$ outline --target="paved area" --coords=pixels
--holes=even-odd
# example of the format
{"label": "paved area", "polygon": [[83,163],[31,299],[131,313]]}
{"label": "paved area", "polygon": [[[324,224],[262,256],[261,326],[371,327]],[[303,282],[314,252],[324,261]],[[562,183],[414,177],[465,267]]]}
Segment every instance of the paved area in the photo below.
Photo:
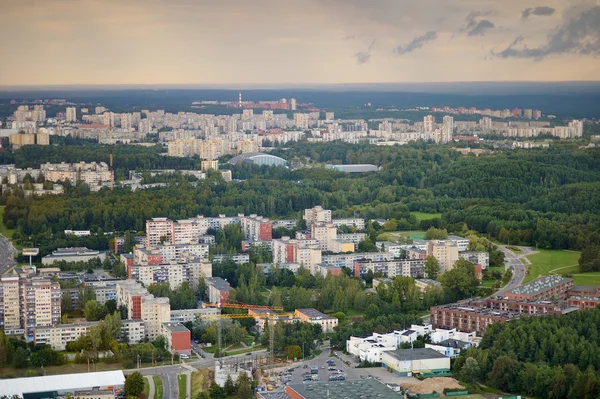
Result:
{"label": "paved area", "polygon": [[1,235],[0,236],[0,274],[4,273],[4,272],[17,264],[14,259],[17,251],[14,247],[9,239]]}
{"label": "paved area", "polygon": [[525,279],[527,268],[519,256],[523,256],[524,253],[518,255],[509,250],[506,246],[497,246],[505,255],[505,263],[507,268],[511,268],[513,273],[512,279],[506,286],[502,288],[496,293],[494,295],[503,293],[517,287],[522,284],[524,279]]}
{"label": "paved area", "polygon": [[152,377],[153,376],[147,376],[143,377],[147,380],[149,386],[149,390],[148,399],[154,399],[155,389],[154,381]]}

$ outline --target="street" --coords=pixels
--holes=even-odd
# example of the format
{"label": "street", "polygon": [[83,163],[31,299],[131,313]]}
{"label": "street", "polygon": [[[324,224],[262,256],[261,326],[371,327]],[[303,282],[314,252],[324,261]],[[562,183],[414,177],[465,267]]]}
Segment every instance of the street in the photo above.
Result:
{"label": "street", "polygon": [[513,275],[511,281],[504,287],[495,293],[494,295],[501,294],[506,291],[508,291],[522,284],[525,278],[527,270],[526,266],[516,254],[511,251],[505,246],[497,246],[505,255],[505,263],[513,270]]}
{"label": "street", "polygon": [[0,274],[3,274],[7,270],[16,265],[16,261],[14,259],[17,252],[10,240],[5,237],[0,235]]}

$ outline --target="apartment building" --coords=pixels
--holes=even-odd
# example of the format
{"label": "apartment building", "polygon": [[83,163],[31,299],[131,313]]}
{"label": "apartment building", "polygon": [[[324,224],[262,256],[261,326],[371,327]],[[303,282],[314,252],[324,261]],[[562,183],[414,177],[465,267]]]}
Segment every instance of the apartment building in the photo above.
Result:
{"label": "apartment building", "polygon": [[332,222],[331,214],[331,210],[325,210],[320,206],[316,206],[310,209],[305,209],[304,212],[303,218],[306,222],[309,229],[310,229],[312,225],[319,222],[328,223]]}
{"label": "apartment building", "polygon": [[208,298],[210,303],[223,303],[227,302],[231,289],[229,282],[219,277],[206,278]]}
{"label": "apartment building", "polygon": [[460,302],[456,303],[437,306],[430,308],[430,319],[434,328],[455,329],[459,331],[474,332],[480,335],[484,334],[488,326],[496,322],[502,323],[520,318],[520,313],[509,311],[500,311],[476,305],[471,305],[467,302]]}
{"label": "apartment building", "polygon": [[354,227],[358,230],[364,230],[365,226],[365,220],[361,218],[345,218],[341,219],[332,219],[331,222],[335,227],[347,226],[348,227]]}
{"label": "apartment building", "polygon": [[205,259],[195,258],[191,258],[186,260],[176,261],[145,264],[135,264],[127,265],[128,277],[129,278],[142,283],[146,286],[151,284],[168,283],[171,289],[175,289],[180,286],[183,282],[187,282],[191,288],[197,288],[200,277],[212,277],[212,264]]}
{"label": "apartment building", "polygon": [[487,269],[489,266],[489,253],[484,251],[479,252],[468,251],[464,252],[459,252],[459,258],[464,259],[476,265],[480,265],[483,269]]}
{"label": "apartment building", "polygon": [[215,316],[221,314],[221,309],[214,307],[209,307],[205,308],[186,309],[178,310],[171,310],[171,322],[180,323],[185,323],[194,321],[197,318],[208,317]]}
{"label": "apartment building", "polygon": [[337,240],[337,229],[332,223],[320,222],[315,222],[311,224],[311,238],[316,239],[319,243],[319,248],[324,251],[332,250],[333,240]]}
{"label": "apartment building", "polygon": [[564,278],[560,276],[544,276],[508,291],[505,294],[506,298],[516,300],[536,300],[565,299],[569,290],[573,287],[573,279],[569,278]]}
{"label": "apartment building", "polygon": [[254,317],[258,331],[263,332],[268,325],[275,324],[280,322],[285,323],[291,323],[298,322],[298,319],[294,318],[294,317],[278,315],[278,314],[270,310],[266,309],[248,309],[248,314]]}
{"label": "apartment building", "polygon": [[367,237],[365,233],[337,233],[337,239],[351,242],[357,245]]}
{"label": "apartment building", "polygon": [[50,326],[58,323],[61,316],[61,300],[62,296],[59,283],[53,281],[47,278],[34,277],[21,283],[21,287],[22,299],[21,304],[22,308],[21,315],[22,313],[23,328],[28,338],[32,337],[34,328],[38,326]]}
{"label": "apartment building", "polygon": [[318,241],[313,239],[305,240],[290,239],[290,238],[286,236],[279,239],[272,240],[273,264],[280,264],[298,263],[311,270],[317,265],[321,263],[321,251],[318,245]]}
{"label": "apartment building", "polygon": [[[91,328],[99,324],[99,320],[94,322],[88,322],[69,324],[60,324],[50,327],[38,327],[34,328],[33,340],[34,344],[46,344],[51,346],[53,350],[64,351],[68,342],[76,341],[80,337],[88,333]],[[119,338],[130,345],[138,344],[145,336],[145,329],[143,320],[121,320],[121,336]]]}
{"label": "apartment building", "polygon": [[331,333],[338,324],[338,319],[334,317],[329,316],[315,309],[309,308],[304,309],[297,309],[294,313],[294,317],[300,321],[318,325],[322,327],[321,328],[323,333]]}
{"label": "apartment building", "polygon": [[152,264],[167,263],[188,258],[208,258],[209,252],[209,245],[204,243],[186,244],[169,244],[160,244],[149,247],[145,247],[137,245],[133,248],[134,263],[139,264]]}
{"label": "apartment building", "polygon": [[371,260],[354,262],[354,275],[357,277],[362,277],[370,271],[374,274],[381,275],[388,278],[394,278],[400,276],[416,278],[422,278],[424,274],[424,260],[420,259],[406,260],[394,259],[396,260],[389,260],[375,261]]}
{"label": "apartment building", "polygon": [[251,215],[247,216],[240,215],[240,221],[242,230],[247,240],[256,241],[270,241],[272,238],[272,222],[268,219],[261,216],[257,216],[255,213]]}
{"label": "apartment building", "polygon": [[18,275],[12,274],[10,275],[5,275],[0,278],[0,327],[8,334],[15,333],[22,331],[21,316],[21,299],[20,280]]}
{"label": "apartment building", "polygon": [[383,252],[374,252],[370,253],[354,253],[348,254],[326,255],[322,255],[322,263],[326,265],[330,265],[335,266],[340,268],[345,267],[353,269],[355,262],[360,261],[364,261],[369,260],[378,262],[380,261],[393,260],[393,256],[391,253]]}
{"label": "apartment building", "polygon": [[114,176],[113,172],[105,162],[95,162],[87,163],[83,162],[71,164],[63,162],[59,164],[46,163],[41,165],[40,168],[46,180],[52,182],[65,181],[69,181],[72,186],[82,182],[88,185],[91,191],[97,191],[104,187],[110,186],[114,181]]}
{"label": "apartment building", "polygon": [[459,249],[457,244],[455,241],[445,240],[430,240],[427,245],[427,256],[434,256],[440,264],[440,272],[443,273],[448,271],[452,269],[454,265],[459,258]]}
{"label": "apartment building", "polygon": [[161,335],[165,337],[167,351],[173,354],[180,354],[191,355],[191,334],[190,330],[180,323],[167,322],[162,324],[162,328]]}
{"label": "apartment building", "polygon": [[132,280],[125,280],[117,284],[117,302],[119,306],[124,305],[127,309],[128,319],[141,319],[144,323],[146,336],[152,341],[162,334],[162,323],[171,322],[169,298],[158,298],[149,293],[141,284]]}
{"label": "apartment building", "polygon": [[214,254],[213,257],[213,262],[220,262],[231,261],[238,264],[246,264],[250,262],[250,259],[249,254],[245,253],[237,253],[233,254]]}
{"label": "apartment building", "polygon": [[146,221],[146,228],[147,246],[153,246],[167,242],[167,243],[171,243],[173,239],[173,222],[167,218],[157,217]]}
{"label": "apartment building", "polygon": [[153,218],[146,221],[146,237],[147,235],[146,246],[151,247],[160,244],[193,244],[198,243],[201,237],[205,236],[209,229],[219,230],[230,224],[239,224],[243,215],[229,217],[221,214],[217,217],[204,217],[200,215],[194,218],[175,221],[166,218]]}

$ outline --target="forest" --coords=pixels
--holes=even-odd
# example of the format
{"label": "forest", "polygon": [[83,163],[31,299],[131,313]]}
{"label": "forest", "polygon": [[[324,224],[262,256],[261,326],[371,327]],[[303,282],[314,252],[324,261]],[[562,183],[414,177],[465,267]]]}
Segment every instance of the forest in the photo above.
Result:
{"label": "forest", "polygon": [[[448,147],[417,144],[389,147],[340,143],[311,144],[300,142],[272,152],[289,160],[310,158],[307,167],[296,169],[250,165],[229,166],[238,181],[225,183],[216,174],[196,183],[181,182],[175,185],[135,192],[118,188],[113,192],[106,190],[94,193],[73,189],[63,196],[26,198],[20,192],[2,193],[0,203],[7,205],[3,217],[5,223],[17,228],[14,239],[28,239],[40,247],[43,255],[55,248],[56,239],[64,247],[70,238],[63,238],[64,229],[86,229],[99,234],[105,232],[143,231],[145,221],[152,217],[164,216],[174,219],[186,218],[198,215],[213,216],[220,214],[255,213],[273,218],[297,218],[302,210],[317,205],[332,209],[336,217],[354,215],[373,218],[394,218],[401,229],[429,228],[432,224],[453,233],[471,229],[504,242],[557,249],[582,249],[600,242],[600,149],[578,149],[575,143],[556,142],[549,148],[525,150],[508,150],[478,157],[461,155]],[[1,156],[12,157],[18,166],[36,166],[45,161],[55,161],[68,154],[64,160],[107,160],[106,146],[86,144],[78,146],[27,147]],[[197,167],[198,160],[165,157],[159,154],[158,149],[116,146],[115,166],[123,170],[168,167]],[[376,173],[350,175],[317,167],[323,163],[371,163],[383,169]],[[409,216],[411,211],[443,213],[440,220],[418,222]],[[108,245],[107,239],[99,239],[94,248]]]}
{"label": "forest", "polygon": [[470,348],[462,352],[453,365],[453,373],[463,381],[470,384],[481,382],[506,392],[522,394],[539,398],[597,398],[600,393],[600,378],[597,373],[600,368],[600,337],[598,333],[600,322],[600,308],[591,310],[579,311],[560,316],[525,317],[504,324],[496,323],[490,326],[483,338],[479,348]]}

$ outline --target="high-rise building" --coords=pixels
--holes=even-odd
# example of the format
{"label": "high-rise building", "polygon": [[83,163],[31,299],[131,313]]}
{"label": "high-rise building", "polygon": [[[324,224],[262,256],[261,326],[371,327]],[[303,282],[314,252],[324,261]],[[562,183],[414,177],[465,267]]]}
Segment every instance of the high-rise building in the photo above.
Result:
{"label": "high-rise building", "polygon": [[23,282],[21,286],[22,298],[22,313],[23,327],[28,337],[33,336],[33,329],[37,326],[49,326],[57,324],[60,320],[61,314],[61,301],[62,295],[59,282],[55,282],[48,278],[41,278],[35,277],[31,279]]}
{"label": "high-rise building", "polygon": [[77,120],[77,116],[76,107],[67,107],[66,110],[65,118],[66,122],[74,122]]}
{"label": "high-rise building", "polygon": [[290,101],[290,110],[296,110],[297,108],[297,103],[295,98],[291,98]]}
{"label": "high-rise building", "polygon": [[115,114],[112,112],[104,112],[103,117],[103,122],[104,126],[109,127],[114,127],[115,125]]}
{"label": "high-rise building", "polygon": [[439,263],[440,267],[440,272],[444,273],[450,270],[454,267],[455,262],[459,259],[459,255],[458,246],[456,242],[447,240],[432,240],[428,242],[427,251],[428,256],[434,256]]}
{"label": "high-rise building", "polygon": [[272,241],[272,222],[268,219],[261,216],[253,215],[239,217],[242,229],[247,240],[256,241]]}
{"label": "high-rise building", "polygon": [[319,243],[319,248],[326,251],[331,249],[333,245],[333,241],[337,239],[337,228],[331,223],[322,222],[318,222],[311,225],[311,238],[316,239]]}
{"label": "high-rise building", "polygon": [[144,321],[146,335],[149,339],[153,340],[159,337],[162,333],[161,329],[162,323],[166,323],[170,322],[170,307],[169,298],[158,298],[151,294],[140,284],[132,280],[125,280],[117,283],[117,302],[119,306],[125,306],[127,309],[127,319],[133,320],[140,319]]}
{"label": "high-rise building", "polygon": [[436,128],[436,126],[435,117],[432,115],[428,115],[424,117],[424,131],[428,133],[432,133]]}
{"label": "high-rise building", "polygon": [[452,141],[454,126],[454,121],[452,116],[444,116],[443,121],[441,133],[441,138],[440,142],[443,144],[448,143]]}
{"label": "high-rise building", "polygon": [[533,117],[533,110],[531,109],[525,109],[523,114],[524,118],[528,119],[532,119]]}
{"label": "high-rise building", "polygon": [[0,326],[7,334],[21,329],[21,309],[20,300],[21,299],[20,290],[19,279],[18,275],[5,275],[0,280]]}
{"label": "high-rise building", "polygon": [[246,121],[254,119],[253,118],[253,110],[251,109],[244,109],[242,115],[242,120],[246,120]]}
{"label": "high-rise building", "polygon": [[295,113],[294,116],[294,123],[297,128],[302,129],[308,129],[309,127],[309,114],[301,113]]}
{"label": "high-rise building", "polygon": [[174,235],[173,230],[174,226],[173,221],[166,218],[152,218],[151,220],[147,220],[146,224],[147,246],[153,246],[164,243],[171,243]]}
{"label": "high-rise building", "polygon": [[320,206],[316,206],[310,209],[305,209],[304,212],[303,218],[306,222],[309,230],[314,223],[322,222],[329,223],[332,221],[331,214],[331,210],[324,209]]}
{"label": "high-rise building", "polygon": [[101,106],[96,106],[95,109],[95,113],[96,115],[100,115],[104,113],[107,109],[105,107]]}
{"label": "high-rise building", "polygon": [[128,113],[124,113],[122,114],[121,115],[121,129],[129,131],[132,127],[132,115]]}

